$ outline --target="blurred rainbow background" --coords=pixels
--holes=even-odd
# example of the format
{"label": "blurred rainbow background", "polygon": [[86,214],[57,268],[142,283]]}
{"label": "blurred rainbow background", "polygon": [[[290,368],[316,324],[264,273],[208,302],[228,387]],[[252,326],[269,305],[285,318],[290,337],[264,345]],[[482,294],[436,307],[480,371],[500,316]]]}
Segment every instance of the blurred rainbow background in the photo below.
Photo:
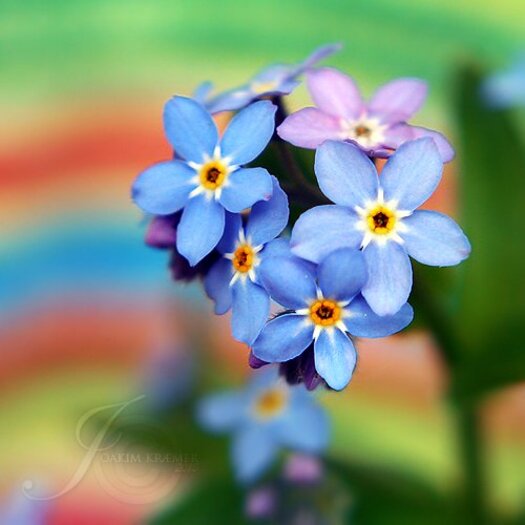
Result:
{"label": "blurred rainbow background", "polygon": [[[449,103],[456,64],[472,57],[492,69],[506,64],[523,46],[525,6],[521,0],[427,0],[421,3],[410,0],[291,0],[287,1],[135,0],[1,0],[0,13],[0,221],[3,227],[0,239],[0,503],[26,479],[42,479],[57,490],[67,482],[84,452],[73,437],[76,421],[87,409],[124,400],[136,394],[144,369],[158,347],[174,346],[184,338],[186,314],[196,316],[212,333],[228,374],[244,375],[246,350],[229,339],[226,320],[214,320],[198,286],[180,287],[169,280],[166,255],[143,246],[144,219],[129,199],[129,187],[136,174],[150,163],[171,156],[160,123],[163,104],[174,92],[188,94],[203,80],[213,80],[220,89],[237,85],[269,62],[298,62],[320,43],[343,42],[344,50],[328,61],[355,76],[367,94],[378,84],[397,76],[417,76],[429,80],[430,98],[417,122],[445,131],[453,143],[456,132]],[[428,334],[416,331],[361,347],[360,371],[345,394],[323,399],[334,417],[334,452],[403,469],[444,490],[458,477],[449,413],[440,398],[447,380]],[[489,437],[491,496],[503,512],[517,508],[525,495],[525,388],[514,387],[490,399],[484,418]],[[89,475],[75,490],[54,502],[49,524],[139,524],[157,503],[131,506],[108,496]],[[454,213],[456,167],[454,163],[431,206]],[[309,101],[302,86],[292,98],[297,107]]]}

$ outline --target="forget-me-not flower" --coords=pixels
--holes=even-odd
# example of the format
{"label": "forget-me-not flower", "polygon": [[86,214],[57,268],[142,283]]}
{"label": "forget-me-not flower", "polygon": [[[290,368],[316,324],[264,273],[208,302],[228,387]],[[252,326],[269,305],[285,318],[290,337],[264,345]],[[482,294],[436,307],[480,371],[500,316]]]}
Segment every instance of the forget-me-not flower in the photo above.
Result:
{"label": "forget-me-not flower", "polygon": [[273,367],[254,373],[251,381],[244,389],[211,396],[203,400],[198,407],[198,418],[203,427],[211,431],[219,433],[229,432],[233,434],[232,451],[233,466],[237,477],[241,482],[254,482],[275,460],[281,448],[310,453],[320,453],[327,447],[329,435],[329,422],[325,412],[312,395],[301,386],[290,387],[285,381],[279,378],[277,369]]}
{"label": "forget-me-not flower", "polygon": [[358,88],[352,78],[333,68],[323,68],[309,71],[306,76],[308,89],[316,106],[304,108],[287,117],[277,130],[280,137],[296,146],[315,149],[326,140],[338,140],[351,142],[372,157],[387,157],[404,142],[426,136],[432,137],[436,144],[445,163],[454,158],[454,150],[444,136],[435,131],[420,127],[410,125],[406,123],[419,109],[425,100],[427,91],[426,83],[421,80],[413,78],[401,78],[390,82],[379,88],[368,103],[363,100]]}
{"label": "forget-me-not flower", "polygon": [[[375,314],[359,293],[367,281],[367,273],[364,255],[359,250],[343,248],[332,252],[322,260],[315,271],[312,265],[296,257],[277,256],[266,259],[261,266],[260,272],[263,283],[273,299],[288,310],[267,323],[251,348],[256,358],[272,363],[289,361],[302,354],[314,342],[314,361],[317,372],[332,389],[342,390],[351,379],[357,360],[357,354],[350,335],[361,337],[383,337],[400,331],[412,321],[413,313],[411,306],[404,304],[395,315],[382,317]],[[314,234],[321,238],[325,232],[319,231]]]}
{"label": "forget-me-not flower", "polygon": [[[234,111],[244,107],[255,100],[264,97],[290,94],[299,84],[298,77],[305,71],[320,61],[341,49],[341,44],[332,44],[319,47],[301,63],[292,65],[276,64],[268,66],[253,77],[245,85],[229,90],[210,99],[205,103],[210,112],[215,113],[222,111]],[[198,88],[197,94],[201,100],[206,100],[210,91],[210,83],[203,83]]]}
{"label": "forget-me-not flower", "polygon": [[361,248],[365,259],[368,273],[368,280],[361,293],[375,312],[380,315],[390,315],[398,311],[407,300],[412,286],[412,269],[409,256],[424,264],[435,266],[453,266],[467,258],[470,252],[470,243],[460,228],[452,219],[438,212],[416,209],[430,197],[441,179],[443,163],[434,141],[429,138],[422,138],[405,144],[388,160],[379,177],[376,168],[370,159],[354,145],[342,142],[326,141],[316,152],[315,171],[320,188],[335,205],[318,206],[307,211],[297,221],[292,232],[291,247],[293,253],[310,261],[319,262],[328,254],[338,248]]}
{"label": "forget-me-not flower", "polygon": [[258,267],[265,258],[272,255],[289,252],[289,242],[283,239],[275,239],[287,225],[289,213],[287,196],[279,186],[277,179],[273,178],[273,193],[270,201],[261,201],[253,206],[245,226],[243,226],[240,215],[228,215],[226,232],[217,249],[224,255],[211,269],[205,278],[205,289],[208,295],[215,303],[215,314],[222,315],[232,308],[232,331],[235,338],[248,344],[252,343],[260,332],[269,315],[270,303],[269,295],[261,285],[258,274]]}
{"label": "forget-me-not flower", "polygon": [[272,193],[272,178],[265,168],[243,168],[242,166],[254,160],[264,149],[273,135],[276,106],[268,101],[259,101],[242,110],[232,119],[220,140],[217,128],[211,116],[200,103],[188,98],[177,96],[166,103],[164,114],[164,124],[167,137],[178,158],[156,164],[140,174],[133,185],[133,199],[142,210],[157,215],[167,215],[183,210],[177,230],[177,249],[192,265],[196,264],[216,246],[223,235],[226,211],[238,213],[261,200],[268,200]]}

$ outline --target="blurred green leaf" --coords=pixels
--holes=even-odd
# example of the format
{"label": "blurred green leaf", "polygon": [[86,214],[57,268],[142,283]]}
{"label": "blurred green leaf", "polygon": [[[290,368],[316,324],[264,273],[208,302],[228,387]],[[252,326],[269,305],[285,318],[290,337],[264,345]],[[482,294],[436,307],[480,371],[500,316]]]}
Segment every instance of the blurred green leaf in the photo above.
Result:
{"label": "blurred green leaf", "polygon": [[463,524],[465,517],[458,502],[449,494],[441,494],[421,480],[405,473],[354,463],[343,462],[333,458],[330,462],[331,471],[342,479],[347,484],[349,493],[353,501],[353,511],[347,524],[358,525],[422,525]]}
{"label": "blurred green leaf", "polygon": [[456,105],[459,122],[460,139],[461,223],[470,239],[473,247],[472,255],[460,268],[460,280],[456,296],[460,298],[459,309],[451,318],[456,334],[460,359],[456,367],[453,380],[453,393],[462,399],[475,397],[490,390],[525,379],[525,347],[521,330],[525,316],[525,294],[523,290],[523,276],[525,249],[522,230],[525,193],[525,151],[518,131],[509,113],[490,109],[480,97],[480,87],[483,77],[481,72],[469,67],[459,72]]}
{"label": "blurred green leaf", "polygon": [[231,479],[218,478],[209,480],[192,490],[183,500],[172,505],[147,522],[151,525],[172,525],[176,524],[199,525],[221,524],[230,525],[243,525],[248,523],[244,515],[244,492],[234,484]]}

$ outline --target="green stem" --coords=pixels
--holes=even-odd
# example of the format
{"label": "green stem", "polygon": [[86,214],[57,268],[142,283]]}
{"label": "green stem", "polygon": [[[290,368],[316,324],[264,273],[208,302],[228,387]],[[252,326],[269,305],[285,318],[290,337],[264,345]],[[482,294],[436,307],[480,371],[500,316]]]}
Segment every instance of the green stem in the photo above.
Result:
{"label": "green stem", "polygon": [[[463,501],[465,513],[468,518],[467,524],[484,525],[489,523],[489,512],[486,497],[486,482],[484,464],[484,446],[483,429],[481,424],[479,403],[468,403],[460,401],[454,405],[455,413],[455,426],[459,457],[463,478]],[[436,298],[436,291],[435,287],[430,286],[425,274],[416,265],[414,275],[413,302],[430,330],[438,345],[446,367],[449,371],[452,385],[455,378],[454,373],[459,365],[460,344],[457,340],[450,312]]]}
{"label": "green stem", "polygon": [[488,503],[486,497],[486,483],[484,463],[484,444],[479,405],[465,405],[457,408],[457,424],[458,438],[464,478],[464,504],[468,519],[467,523],[474,525],[484,525],[489,523]]}

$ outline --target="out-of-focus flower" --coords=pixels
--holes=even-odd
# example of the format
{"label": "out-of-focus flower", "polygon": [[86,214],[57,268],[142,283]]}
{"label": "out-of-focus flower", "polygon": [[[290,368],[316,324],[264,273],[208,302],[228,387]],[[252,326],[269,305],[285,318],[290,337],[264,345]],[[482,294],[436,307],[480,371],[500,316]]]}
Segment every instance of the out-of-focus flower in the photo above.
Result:
{"label": "out-of-focus flower", "polygon": [[489,105],[499,108],[505,108],[515,106],[521,106],[525,105],[525,54],[522,54],[506,69],[489,76],[482,85],[482,94]]}
{"label": "out-of-focus flower", "polygon": [[297,484],[311,484],[320,482],[322,480],[324,473],[324,469],[322,461],[316,456],[297,453],[293,453],[288,457],[284,466],[283,478],[290,482]]}
{"label": "out-of-focus flower", "polygon": [[240,341],[251,344],[260,332],[269,315],[270,303],[269,295],[261,285],[258,274],[258,267],[266,257],[289,252],[289,242],[283,239],[275,239],[287,225],[289,212],[287,196],[279,186],[277,179],[273,178],[273,193],[270,201],[262,201],[254,205],[247,220],[246,227],[242,225],[241,215],[229,215],[224,236],[218,246],[218,250],[223,253],[222,257],[211,269],[205,278],[205,291],[215,303],[215,314],[222,315],[232,308],[232,330],[234,337]]}
{"label": "out-of-focus flower", "polygon": [[408,78],[401,78],[386,84],[378,89],[367,104],[363,99],[352,78],[335,69],[329,67],[307,72],[307,84],[312,98],[317,107],[306,107],[287,117],[276,131],[280,137],[296,146],[315,149],[326,140],[350,141],[371,157],[387,157],[403,143],[425,136],[431,137],[436,144],[444,162],[450,161],[454,156],[454,150],[444,136],[435,131],[420,127],[410,125],[406,123],[419,109],[425,100],[427,91],[426,83],[418,79]]}
{"label": "out-of-focus flower", "polygon": [[[278,64],[271,65],[261,71],[249,80],[246,84],[227,91],[209,99],[205,104],[209,111],[213,113],[224,111],[233,111],[243,108],[256,99],[278,95],[286,95],[290,93],[299,85],[298,78],[302,73],[320,61],[341,49],[341,44],[333,44],[320,47],[301,63],[292,65]],[[211,87],[210,83],[203,83],[197,89],[197,95],[200,100],[207,100]]]}
{"label": "out-of-focus flower", "polygon": [[469,256],[471,248],[468,240],[460,228],[452,219],[438,212],[416,209],[430,197],[441,179],[443,163],[435,144],[429,137],[404,144],[388,161],[379,178],[375,166],[366,155],[353,145],[342,142],[327,141],[316,151],[315,170],[319,185],[324,194],[336,204],[312,208],[302,215],[295,224],[291,240],[291,252],[312,262],[319,262],[329,253],[338,248],[362,248],[368,272],[368,280],[361,293],[374,311],[380,315],[393,315],[406,303],[412,286],[412,269],[409,256],[424,264],[435,266],[454,266]]}
{"label": "out-of-focus flower", "polygon": [[[296,257],[277,256],[266,259],[261,266],[260,271],[263,284],[274,300],[286,308],[285,312],[268,322],[252,347],[255,357],[271,363],[282,363],[298,357],[314,342],[314,360],[316,371],[332,389],[342,390],[351,379],[357,360],[357,353],[349,334],[362,337],[383,337],[400,331],[412,321],[413,313],[411,306],[405,303],[394,315],[381,317],[374,313],[359,293],[368,279],[364,254],[357,250],[344,248],[333,252],[321,260],[316,272],[306,263]],[[319,232],[315,232],[316,237],[323,237]]]}
{"label": "out-of-focus flower", "polygon": [[177,229],[182,213],[178,212],[167,216],[155,216],[150,222],[147,229],[145,239],[146,244],[155,248],[169,250],[171,252],[169,266],[173,279],[177,281],[183,281],[188,282],[198,278],[204,278],[215,262],[220,258],[221,254],[214,249],[193,267],[188,262],[178,251],[176,245],[177,233]]}
{"label": "out-of-focus flower", "polygon": [[245,513],[247,517],[252,519],[269,518],[274,514],[277,504],[277,494],[275,488],[270,486],[265,486],[261,487],[258,487],[254,489],[248,494],[245,507]]}
{"label": "out-of-focus flower", "polygon": [[232,458],[237,478],[243,482],[252,482],[257,478],[272,464],[281,448],[310,453],[320,453],[328,445],[329,425],[325,411],[302,386],[291,387],[278,377],[278,370],[273,367],[255,373],[252,380],[245,389],[212,396],[203,400],[198,407],[198,418],[202,425],[210,431],[233,433]]}
{"label": "out-of-focus flower", "polygon": [[21,490],[13,494],[7,502],[0,503],[0,523],[3,525],[45,525],[47,522],[47,516],[49,512],[49,502],[33,500],[27,497]]}
{"label": "out-of-focus flower", "polygon": [[226,211],[238,213],[261,200],[268,200],[272,193],[272,179],[265,168],[242,168],[241,166],[252,161],[263,151],[273,134],[276,107],[270,101],[259,101],[242,110],[231,120],[220,141],[217,128],[210,114],[197,102],[191,99],[177,96],[167,102],[164,113],[164,123],[166,134],[177,155],[176,159],[159,163],[143,171],[134,182],[132,193],[134,201],[142,210],[155,215],[170,215],[183,209],[177,229],[176,242],[177,250],[194,266],[213,250],[223,235]]}

